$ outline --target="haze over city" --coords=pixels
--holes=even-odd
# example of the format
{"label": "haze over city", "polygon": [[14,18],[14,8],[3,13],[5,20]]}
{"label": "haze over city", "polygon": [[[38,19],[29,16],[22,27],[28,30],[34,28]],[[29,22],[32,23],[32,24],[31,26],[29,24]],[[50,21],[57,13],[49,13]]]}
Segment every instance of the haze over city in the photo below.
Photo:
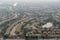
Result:
{"label": "haze over city", "polygon": [[[44,39],[42,38],[46,38],[48,40],[49,38],[56,38],[57,39],[60,38],[60,0],[0,0],[0,38],[4,40],[6,40],[13,39],[11,40],[16,39],[21,39],[22,40],[22,39],[26,40],[30,40],[28,39],[33,40],[35,37],[35,40],[37,40],[41,38]],[[54,40],[56,39],[54,39],[52,39]]]}

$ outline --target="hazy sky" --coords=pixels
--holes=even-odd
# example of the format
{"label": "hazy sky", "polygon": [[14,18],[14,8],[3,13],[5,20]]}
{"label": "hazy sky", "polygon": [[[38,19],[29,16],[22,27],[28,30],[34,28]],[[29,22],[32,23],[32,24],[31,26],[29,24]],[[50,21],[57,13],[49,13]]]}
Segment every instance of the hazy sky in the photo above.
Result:
{"label": "hazy sky", "polygon": [[14,1],[17,2],[15,1],[26,2],[60,2],[60,0],[0,0],[1,1]]}
{"label": "hazy sky", "polygon": [[59,2],[60,0],[12,0],[15,1],[20,1],[31,2]]}
{"label": "hazy sky", "polygon": [[36,1],[48,2],[58,2],[60,0],[21,0],[24,1],[28,1],[26,2],[30,1],[33,2],[31,1],[35,1],[38,2]]}

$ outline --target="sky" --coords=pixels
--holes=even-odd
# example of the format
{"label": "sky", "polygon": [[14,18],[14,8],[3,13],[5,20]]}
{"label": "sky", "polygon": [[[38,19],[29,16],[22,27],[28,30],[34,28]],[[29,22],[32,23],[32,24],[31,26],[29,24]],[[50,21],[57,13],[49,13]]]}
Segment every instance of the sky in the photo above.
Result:
{"label": "sky", "polygon": [[[59,0],[22,0],[23,1],[30,2],[28,1],[33,2],[59,2]],[[21,1],[21,0],[20,0],[20,1]]]}
{"label": "sky", "polygon": [[27,2],[60,2],[60,0],[0,0],[1,1],[16,1]]}

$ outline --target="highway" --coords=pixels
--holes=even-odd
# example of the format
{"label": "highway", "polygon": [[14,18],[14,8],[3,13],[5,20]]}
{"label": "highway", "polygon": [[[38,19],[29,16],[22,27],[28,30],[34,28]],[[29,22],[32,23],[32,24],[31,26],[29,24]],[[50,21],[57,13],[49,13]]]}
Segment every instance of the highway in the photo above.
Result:
{"label": "highway", "polygon": [[1,25],[6,22],[17,18],[13,17],[13,18],[5,20],[0,22],[0,26]]}
{"label": "highway", "polygon": [[[15,23],[13,24],[17,26],[13,26],[13,28],[10,33],[10,35],[16,35],[15,32],[17,28],[18,23],[22,21],[22,22],[27,20],[28,19],[30,20],[27,21],[31,20],[33,18],[29,18],[31,19],[28,18],[24,18],[23,19],[18,21]],[[23,25],[23,23],[20,24]]]}
{"label": "highway", "polygon": [[[13,23],[6,31],[6,32],[8,35],[11,31],[13,34],[13,31],[15,31],[17,27],[15,26],[20,23],[21,23],[21,22],[26,20],[30,18],[28,17],[24,18],[20,19],[22,20],[18,20],[18,21]],[[23,23],[22,22],[22,24],[23,24]]]}

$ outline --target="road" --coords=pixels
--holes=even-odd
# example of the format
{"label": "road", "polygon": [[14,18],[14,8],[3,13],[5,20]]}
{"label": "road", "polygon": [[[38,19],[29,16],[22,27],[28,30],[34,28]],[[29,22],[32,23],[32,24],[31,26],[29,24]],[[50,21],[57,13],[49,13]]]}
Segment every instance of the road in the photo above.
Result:
{"label": "road", "polygon": [[28,17],[26,18],[21,18],[23,19],[19,20],[18,21],[13,23],[8,29],[7,27],[6,34],[10,34],[8,33],[15,31],[17,27],[15,26],[19,23],[21,23],[21,22],[26,20],[30,18]]}
{"label": "road", "polygon": [[17,18],[13,17],[13,18],[5,20],[0,22],[0,26],[1,25],[6,22]]}

